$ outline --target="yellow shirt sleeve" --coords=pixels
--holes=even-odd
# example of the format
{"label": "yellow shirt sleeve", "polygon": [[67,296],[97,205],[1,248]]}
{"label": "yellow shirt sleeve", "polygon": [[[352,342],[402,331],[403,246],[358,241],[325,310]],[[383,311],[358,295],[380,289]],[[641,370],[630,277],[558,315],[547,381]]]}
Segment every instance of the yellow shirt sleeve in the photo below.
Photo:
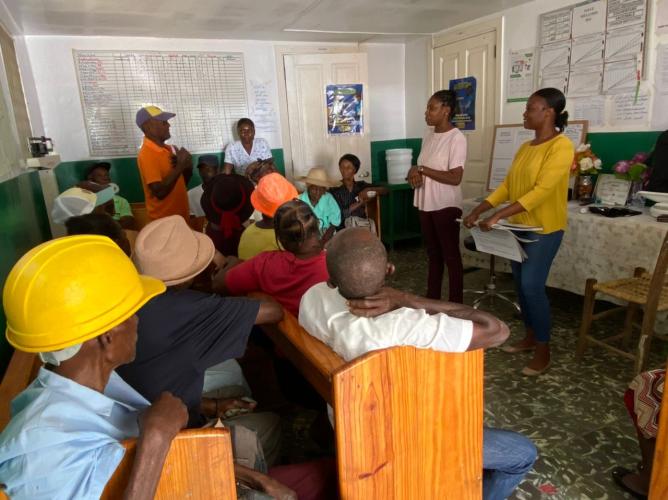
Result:
{"label": "yellow shirt sleeve", "polygon": [[486,201],[492,205],[492,207],[495,207],[509,199],[509,192],[506,179],[499,185],[495,191],[486,198]]}
{"label": "yellow shirt sleeve", "polygon": [[538,173],[534,187],[528,192],[522,196],[517,200],[527,211],[531,211],[545,201],[548,197],[560,184],[563,180],[569,176],[570,170],[564,167],[571,164],[573,160],[573,149],[570,143],[561,143],[565,146],[553,147],[545,159]]}

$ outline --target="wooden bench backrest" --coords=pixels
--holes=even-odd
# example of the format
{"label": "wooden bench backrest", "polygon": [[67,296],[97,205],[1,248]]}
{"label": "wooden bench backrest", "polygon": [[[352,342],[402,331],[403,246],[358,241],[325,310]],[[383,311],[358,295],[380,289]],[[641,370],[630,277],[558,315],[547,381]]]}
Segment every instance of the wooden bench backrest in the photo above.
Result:
{"label": "wooden bench backrest", "polygon": [[[237,498],[233,465],[231,440],[229,429],[193,429],[181,431],[173,441],[165,461],[155,498],[157,500],[169,500],[181,498],[199,499],[203,500],[214,499],[228,500]],[[107,485],[101,498],[107,500],[122,498],[129,479],[136,451],[136,439],[123,442],[127,452]]]}
{"label": "wooden bench backrest", "polygon": [[[197,429],[181,431],[173,441],[166,459],[155,499],[187,498],[207,500],[212,498],[227,499],[236,499],[236,489],[234,476],[231,440],[228,429]],[[33,381],[42,363],[37,355],[15,351],[0,385],[0,430],[4,429],[10,419],[11,401]],[[106,487],[103,498],[114,499],[123,497],[122,493],[127,483],[134,458],[135,439],[123,443],[128,451]],[[0,500],[7,499],[6,495],[0,490]]]}
{"label": "wooden bench backrest", "polygon": [[654,456],[649,496],[650,500],[663,500],[668,498],[668,403],[666,403],[667,396],[664,386],[664,391],[659,418],[658,431]]}
{"label": "wooden bench backrest", "polygon": [[[368,498],[372,499],[429,498],[480,499],[482,492],[483,370],[483,350],[464,353],[444,353],[410,347],[399,347],[371,352],[347,364],[326,345],[308,334],[290,313],[285,312],[284,319],[277,325],[264,325],[263,329],[334,409],[340,492],[342,499]],[[262,294],[252,294],[258,299]]]}
{"label": "wooden bench backrest", "polygon": [[479,499],[482,494],[483,369],[483,351],[479,350],[461,354],[438,352],[410,347],[397,347],[370,353],[337,370],[333,377],[334,406],[340,492],[342,499],[374,498],[393,499],[428,498]]}
{"label": "wooden bench backrest", "polygon": [[[296,318],[286,310],[282,321],[275,325],[263,325],[262,329],[280,349],[280,350],[304,376],[317,391],[328,403],[332,405],[332,387],[331,378],[335,371],[346,364],[344,360],[330,349],[331,348],[309,334],[300,326]],[[252,293],[251,296],[255,298],[268,298],[268,296],[258,293]]]}

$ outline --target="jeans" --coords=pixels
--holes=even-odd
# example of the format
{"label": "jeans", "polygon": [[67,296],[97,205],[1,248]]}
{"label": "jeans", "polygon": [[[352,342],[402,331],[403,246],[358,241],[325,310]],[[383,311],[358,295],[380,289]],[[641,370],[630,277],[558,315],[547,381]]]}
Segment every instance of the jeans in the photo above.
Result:
{"label": "jeans", "polygon": [[462,217],[462,210],[456,207],[448,207],[437,211],[419,211],[421,229],[425,240],[429,263],[428,268],[428,277],[427,298],[440,300],[444,269],[447,265],[449,284],[449,302],[463,303],[463,267],[459,244],[459,231],[460,225],[455,219]]}
{"label": "jeans", "polygon": [[483,500],[502,500],[510,496],[517,486],[523,479],[526,473],[532,468],[537,456],[537,450],[529,439],[515,432],[485,427],[483,431]]}
{"label": "jeans", "polygon": [[528,257],[523,263],[511,261],[512,271],[522,313],[523,320],[527,329],[533,330],[536,341],[544,343],[549,342],[551,325],[550,307],[545,286],[552,262],[560,246],[564,232],[558,231],[548,234],[539,234],[527,232],[517,233],[520,238],[534,240],[534,242],[521,244]]}

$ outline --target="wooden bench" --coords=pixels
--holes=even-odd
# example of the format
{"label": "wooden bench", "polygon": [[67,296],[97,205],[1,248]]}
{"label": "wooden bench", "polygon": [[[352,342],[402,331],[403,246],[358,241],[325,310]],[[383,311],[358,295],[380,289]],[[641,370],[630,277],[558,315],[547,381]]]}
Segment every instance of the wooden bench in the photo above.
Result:
{"label": "wooden bench", "polygon": [[[162,499],[188,498],[206,500],[214,498],[223,500],[236,499],[236,490],[233,466],[231,438],[228,429],[194,429],[181,431],[173,441],[165,461],[155,498]],[[37,355],[15,351],[0,386],[0,429],[4,429],[10,419],[11,400],[30,384],[35,377],[41,364]],[[122,443],[127,452],[106,487],[102,498],[111,500],[122,497],[129,478],[133,463],[136,443],[135,438]],[[0,500],[8,498],[0,490]]]}
{"label": "wooden bench", "polygon": [[347,363],[324,344],[307,333],[287,311],[280,324],[262,326],[265,332],[321,395],[334,408],[340,495],[344,499],[406,499],[410,498],[439,499],[480,499],[482,492],[483,372],[483,350],[462,353],[446,353],[408,347],[398,347],[371,352]]}

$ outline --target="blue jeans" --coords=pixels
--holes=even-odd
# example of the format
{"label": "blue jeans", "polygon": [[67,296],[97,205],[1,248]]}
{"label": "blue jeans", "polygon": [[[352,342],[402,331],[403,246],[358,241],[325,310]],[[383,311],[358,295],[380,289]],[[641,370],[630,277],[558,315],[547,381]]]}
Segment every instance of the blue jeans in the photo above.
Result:
{"label": "blue jeans", "polygon": [[533,331],[538,342],[549,343],[551,326],[550,306],[545,288],[546,281],[554,258],[560,246],[564,232],[558,231],[548,234],[539,234],[527,232],[517,233],[524,239],[535,240],[531,243],[523,243],[522,246],[528,257],[523,263],[512,261],[511,267],[525,326]]}
{"label": "blue jeans", "polygon": [[523,479],[526,473],[532,468],[537,456],[537,450],[529,439],[515,432],[485,427],[483,431],[483,500],[502,500],[510,496],[517,486]]}

